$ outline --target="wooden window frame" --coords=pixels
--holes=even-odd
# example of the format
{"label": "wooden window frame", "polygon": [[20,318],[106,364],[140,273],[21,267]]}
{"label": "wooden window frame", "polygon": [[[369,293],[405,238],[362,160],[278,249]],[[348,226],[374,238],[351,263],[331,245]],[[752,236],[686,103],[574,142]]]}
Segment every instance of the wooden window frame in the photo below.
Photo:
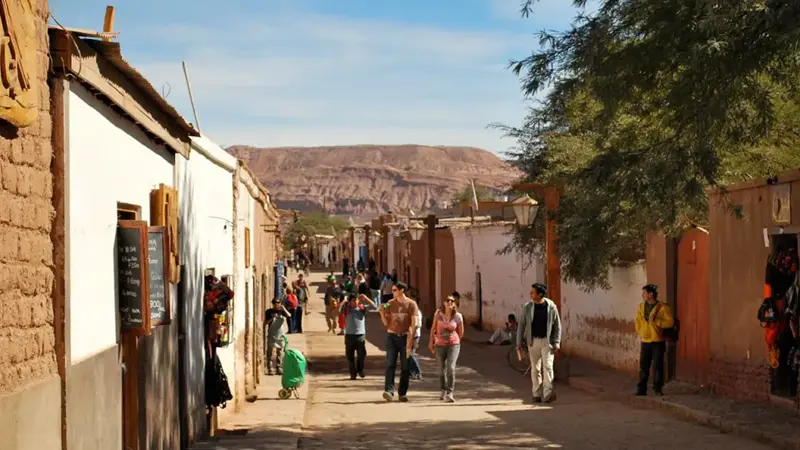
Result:
{"label": "wooden window frame", "polygon": [[[172,316],[170,293],[169,264],[169,259],[170,253],[168,248],[169,246],[169,235],[167,227],[155,226],[150,226],[148,229],[148,233],[162,233],[162,253],[164,269],[163,275],[165,283],[164,304],[166,312],[166,320],[151,321],[151,327],[166,325],[170,325]],[[149,268],[148,270],[148,292],[149,290]]]}
{"label": "wooden window frame", "polygon": [[[117,216],[118,220],[141,220],[142,214],[142,207],[138,205],[129,203],[121,202],[117,202]],[[131,213],[135,216],[132,218],[121,218],[119,213]]]}

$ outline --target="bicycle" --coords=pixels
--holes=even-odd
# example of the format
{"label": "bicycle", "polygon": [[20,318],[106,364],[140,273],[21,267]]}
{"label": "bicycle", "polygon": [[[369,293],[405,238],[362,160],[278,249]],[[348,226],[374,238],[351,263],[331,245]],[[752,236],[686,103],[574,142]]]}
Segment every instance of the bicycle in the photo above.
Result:
{"label": "bicycle", "polygon": [[518,372],[526,375],[530,372],[531,368],[530,359],[527,349],[522,349],[522,361],[518,358],[516,346],[512,346],[509,350],[507,355],[507,359],[509,366]]}

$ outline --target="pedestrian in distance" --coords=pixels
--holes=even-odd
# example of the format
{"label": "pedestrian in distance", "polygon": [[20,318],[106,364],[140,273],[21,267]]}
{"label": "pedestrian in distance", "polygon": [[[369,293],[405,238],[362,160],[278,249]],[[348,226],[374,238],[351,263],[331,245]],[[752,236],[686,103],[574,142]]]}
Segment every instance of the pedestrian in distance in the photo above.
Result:
{"label": "pedestrian in distance", "polygon": [[422,314],[420,309],[417,310],[417,325],[415,330],[413,346],[409,358],[409,366],[410,378],[413,380],[422,380],[421,368],[419,364],[418,357],[421,336]]}
{"label": "pedestrian in distance", "polygon": [[530,291],[530,301],[524,305],[521,320],[517,329],[517,347],[519,351],[523,351],[526,344],[530,355],[533,402],[538,403],[543,402],[550,403],[556,400],[556,395],[553,388],[554,372],[554,360],[560,348],[561,338],[561,324],[559,312],[554,302],[546,297],[547,287],[540,283],[534,283]]}
{"label": "pedestrian in distance", "polygon": [[429,350],[435,355],[438,365],[441,392],[440,399],[450,403],[454,403],[455,371],[460,349],[460,344],[464,334],[463,316],[458,311],[458,304],[454,296],[450,295],[446,299],[441,308],[435,312],[430,335]]}
{"label": "pedestrian in distance", "polygon": [[286,299],[285,304],[287,309],[291,316],[288,320],[288,334],[292,334],[296,332],[297,322],[298,319],[297,310],[299,307],[299,302],[297,296],[296,296],[292,287],[286,287]]}
{"label": "pedestrian in distance", "polygon": [[414,334],[417,324],[417,314],[418,308],[417,303],[406,295],[409,286],[401,282],[396,282],[392,289],[394,298],[379,309],[379,314],[382,322],[387,331],[386,344],[386,362],[383,398],[387,401],[393,401],[395,389],[395,374],[398,358],[400,359],[401,371],[398,393],[400,402],[409,402],[407,395],[410,376],[409,367],[409,360],[410,350],[413,346]]}
{"label": "pedestrian in distance", "polygon": [[326,322],[328,326],[328,332],[336,334],[336,327],[339,314],[339,306],[344,296],[343,291],[336,284],[335,277],[328,277],[328,285],[325,292],[324,297],[325,312]]}
{"label": "pedestrian in distance", "polygon": [[653,389],[656,395],[663,395],[664,375],[664,360],[666,349],[666,344],[663,331],[674,326],[674,317],[669,306],[658,300],[658,287],[653,284],[648,284],[642,288],[642,302],[639,306],[635,320],[635,330],[641,340],[640,349],[640,362],[639,381],[637,387],[636,396],[646,396],[651,366],[653,370]]}
{"label": "pedestrian in distance", "polygon": [[267,339],[265,351],[265,367],[267,375],[273,375],[273,365],[272,360],[273,350],[275,353],[275,362],[274,366],[279,376],[282,372],[282,354],[284,343],[284,324],[292,317],[279,298],[272,299],[272,308],[265,310],[265,323]]}
{"label": "pedestrian in distance", "polygon": [[363,379],[365,376],[364,368],[366,355],[366,326],[365,319],[367,311],[376,309],[373,301],[363,294],[359,295],[349,294],[347,302],[343,302],[340,308],[340,312],[345,315],[346,319],[345,340],[345,347],[346,357],[348,361],[350,377],[354,381],[359,375]]}

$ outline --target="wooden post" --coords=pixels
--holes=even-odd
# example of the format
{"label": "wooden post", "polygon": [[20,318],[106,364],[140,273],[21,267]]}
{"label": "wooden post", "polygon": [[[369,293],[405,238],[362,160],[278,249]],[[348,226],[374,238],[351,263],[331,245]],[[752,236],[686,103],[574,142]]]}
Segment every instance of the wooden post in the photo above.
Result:
{"label": "wooden post", "polygon": [[365,268],[369,268],[370,250],[370,245],[371,235],[370,237],[371,228],[369,225],[365,225],[364,228],[365,250],[365,258],[364,265],[365,263]]}
{"label": "wooden post", "polygon": [[558,247],[558,238],[556,229],[557,223],[557,214],[559,207],[560,193],[558,188],[553,186],[549,186],[545,188],[544,194],[546,217],[546,242],[545,246],[546,258],[546,281],[548,288],[549,297],[554,301],[560,312],[561,310],[561,264]]}
{"label": "wooden post", "polygon": [[350,260],[350,267],[348,267],[348,273],[355,267],[356,263],[355,256],[356,252],[355,237],[355,228],[350,226],[349,230],[350,244],[350,249],[348,257]]}
{"label": "wooden post", "polygon": [[104,18],[103,33],[112,33],[114,28],[115,10],[114,6],[106,6],[106,9]]}
{"label": "wooden post", "polygon": [[436,281],[435,262],[436,258],[435,243],[435,239],[436,225],[438,221],[435,215],[429,215],[425,221],[427,225],[428,239],[428,246],[429,244],[428,255],[429,290],[428,294],[429,300],[427,305],[426,316],[432,318],[436,310]]}

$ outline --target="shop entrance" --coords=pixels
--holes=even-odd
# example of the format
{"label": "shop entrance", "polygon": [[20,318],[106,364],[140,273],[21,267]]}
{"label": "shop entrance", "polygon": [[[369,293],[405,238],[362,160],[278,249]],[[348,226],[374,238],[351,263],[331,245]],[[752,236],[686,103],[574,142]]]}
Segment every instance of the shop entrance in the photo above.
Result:
{"label": "shop entrance", "polygon": [[[789,357],[795,344],[795,340],[792,334],[785,311],[786,307],[786,294],[796,278],[798,269],[798,241],[797,234],[790,234],[774,234],[771,239],[772,245],[772,251],[767,270],[765,292],[765,297],[771,296],[778,319],[775,330],[765,329],[765,338],[770,349],[770,368],[771,394],[776,397],[793,398],[797,397],[798,377],[792,366],[792,362]],[[767,336],[771,333],[775,333],[775,338],[770,340]]]}

